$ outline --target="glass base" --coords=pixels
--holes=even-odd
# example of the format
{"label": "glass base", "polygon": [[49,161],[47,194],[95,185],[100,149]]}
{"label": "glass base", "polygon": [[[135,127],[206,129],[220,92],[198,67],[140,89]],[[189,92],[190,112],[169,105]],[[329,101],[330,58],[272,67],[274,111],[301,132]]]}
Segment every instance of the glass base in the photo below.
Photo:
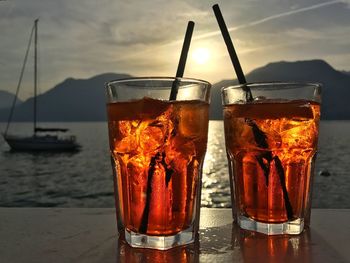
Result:
{"label": "glass base", "polygon": [[192,228],[185,230],[180,232],[175,235],[171,236],[151,236],[143,234],[136,233],[132,231],[125,229],[125,239],[130,246],[138,248],[148,248],[162,250],[166,250],[174,247],[183,245],[193,243],[195,239],[195,235]]}
{"label": "glass base", "polygon": [[243,216],[239,216],[241,217],[238,217],[238,225],[243,229],[259,232],[268,235],[277,235],[282,234],[297,235],[301,233],[303,231],[304,227],[304,220],[300,219],[298,219],[291,221],[283,223],[266,223],[255,221],[252,219]]}

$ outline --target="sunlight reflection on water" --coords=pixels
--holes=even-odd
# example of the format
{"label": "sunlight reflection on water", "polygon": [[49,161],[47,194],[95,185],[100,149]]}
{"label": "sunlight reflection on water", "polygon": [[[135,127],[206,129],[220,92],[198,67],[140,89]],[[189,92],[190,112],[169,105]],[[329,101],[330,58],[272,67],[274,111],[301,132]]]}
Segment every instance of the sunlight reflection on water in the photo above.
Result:
{"label": "sunlight reflection on water", "polygon": [[[108,148],[107,125],[102,122],[67,123],[61,124],[55,123],[54,126],[60,126],[70,128],[73,134],[77,135],[78,140],[83,146],[82,152],[74,153],[44,153],[38,154],[9,152],[9,149],[1,136],[0,141],[0,206],[49,206],[72,207],[114,207],[113,186]],[[318,155],[316,164],[313,197],[313,206],[321,208],[350,208],[350,194],[349,190],[350,182],[349,172],[350,168],[350,121],[322,121]],[[203,169],[202,207],[231,207],[229,181],[224,138],[223,123],[219,121],[210,121],[207,152]],[[20,123],[13,127],[17,130],[30,132],[33,125],[26,123]],[[326,169],[332,175],[328,177],[318,176],[319,172]],[[0,122],[0,130],[3,130],[4,124]]]}

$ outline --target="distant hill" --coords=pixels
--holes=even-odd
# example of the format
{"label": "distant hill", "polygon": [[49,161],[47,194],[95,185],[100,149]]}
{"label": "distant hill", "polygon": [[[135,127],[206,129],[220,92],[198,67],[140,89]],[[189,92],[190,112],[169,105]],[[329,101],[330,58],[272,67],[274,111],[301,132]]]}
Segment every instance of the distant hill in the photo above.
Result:
{"label": "distant hill", "polygon": [[[125,74],[105,73],[107,74],[98,75],[88,79],[77,79],[69,78],[64,81],[42,95],[38,96],[38,121],[102,121],[106,120],[105,97],[104,84],[108,81],[115,79],[130,77],[130,75]],[[322,92],[322,119],[350,119],[350,105],[348,101],[350,97],[350,75],[344,73],[336,70],[324,61],[320,60],[311,60],[309,61],[285,62],[275,62],[256,69],[249,73],[246,77],[248,82],[265,81],[299,81],[320,82],[324,84]],[[225,86],[237,84],[237,79],[224,80],[214,84],[212,90],[210,119],[222,119],[222,111],[220,89]],[[18,121],[31,121],[33,116],[33,99],[31,98],[16,107],[14,117]],[[0,109],[0,121],[7,121],[8,109]]]}
{"label": "distant hill", "polygon": [[[0,109],[2,109],[6,108],[11,107],[12,104],[14,99],[15,95],[6,91],[4,91],[0,90]],[[23,102],[21,100],[17,98],[17,103],[19,104]]]}
{"label": "distant hill", "polygon": [[[87,79],[77,79],[69,78],[67,79],[50,90],[37,97],[38,113],[38,121],[100,121],[106,119],[105,94],[104,84],[108,81],[129,77],[131,75],[124,74],[106,73]],[[33,118],[33,98],[30,98],[15,108],[14,120],[19,121],[31,121]],[[0,113],[0,120],[4,121],[7,116],[8,111],[2,110]]]}
{"label": "distant hill", "polygon": [[342,71],[340,72],[350,76],[350,71]]}
{"label": "distant hill", "polygon": [[[312,60],[308,61],[286,62],[278,62],[270,63],[265,66],[258,68],[247,74],[246,78],[248,82],[275,81],[290,81],[313,82],[319,82],[323,84],[322,95],[322,119],[350,119],[350,107],[348,101],[350,97],[350,75],[344,73],[336,70],[323,60]],[[222,115],[220,89],[225,86],[237,84],[237,80],[223,80],[213,86],[211,108],[211,119],[221,119]]]}

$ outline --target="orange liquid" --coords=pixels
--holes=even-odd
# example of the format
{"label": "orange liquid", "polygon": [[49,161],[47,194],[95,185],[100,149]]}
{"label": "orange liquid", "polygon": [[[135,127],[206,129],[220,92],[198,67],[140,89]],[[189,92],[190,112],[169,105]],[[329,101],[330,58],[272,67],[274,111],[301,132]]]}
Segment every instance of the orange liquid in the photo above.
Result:
{"label": "orange liquid", "polygon": [[263,258],[263,262],[275,263],[288,262],[313,262],[312,253],[312,242],[310,239],[310,231],[306,231],[298,235],[266,235],[249,231],[240,230],[240,231],[236,237],[239,241],[239,245],[242,252],[242,257],[244,262],[253,262],[255,255],[259,255],[260,258]]}
{"label": "orange liquid", "polygon": [[125,227],[133,232],[151,235],[172,235],[190,227],[194,220],[196,208],[199,204],[199,188],[201,176],[201,169],[206,149],[208,125],[208,104],[200,101],[177,101],[173,102],[156,100],[148,98],[127,102],[111,103],[107,105],[110,147],[114,162],[114,168],[116,172],[115,183],[115,192],[122,219]]}
{"label": "orange liquid", "polygon": [[[318,129],[320,114],[320,105],[316,102],[301,100],[284,102],[280,101],[266,101],[262,103],[256,102],[248,104],[225,105],[224,112],[226,147],[228,155],[231,160],[232,168],[231,174],[234,184],[234,197],[236,204],[238,216],[243,216],[255,219],[257,221],[269,223],[280,223],[304,217],[310,203],[310,185],[312,180],[313,166],[317,145]],[[256,128],[263,132],[265,144],[261,141],[261,136],[257,136]],[[288,215],[287,208],[290,204],[290,212]],[[282,167],[278,168],[280,162]]]}

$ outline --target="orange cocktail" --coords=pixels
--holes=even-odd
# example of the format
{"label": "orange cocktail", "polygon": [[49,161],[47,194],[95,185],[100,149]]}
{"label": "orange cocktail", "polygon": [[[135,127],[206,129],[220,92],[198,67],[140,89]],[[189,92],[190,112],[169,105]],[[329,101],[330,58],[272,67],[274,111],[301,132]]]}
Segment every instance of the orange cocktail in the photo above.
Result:
{"label": "orange cocktail", "polygon": [[318,128],[320,116],[320,103],[313,100],[299,99],[270,99],[261,97],[257,100],[245,103],[236,103],[224,105],[225,137],[226,147],[231,166],[232,184],[237,220],[244,225],[243,228],[248,228],[252,225],[264,232],[270,234],[287,233],[294,234],[302,231],[304,219],[308,217],[308,212],[310,204],[311,186],[313,174],[313,166],[317,148]]}
{"label": "orange cocktail", "polygon": [[[150,247],[164,249],[177,244],[192,242],[197,228],[200,202],[201,170],[206,150],[208,126],[208,102],[199,98],[192,99],[190,90],[184,91],[191,86],[187,85],[184,88],[180,87],[177,100],[170,101],[146,96],[134,99],[122,101],[111,101],[107,105],[109,136],[112,164],[115,173],[114,180],[116,204],[119,219],[122,223],[128,242],[137,247]],[[158,83],[164,87],[164,80],[152,82],[152,86]],[[150,82],[144,83],[148,88],[143,91],[155,90],[147,86]],[[169,90],[160,89],[167,97]],[[140,84],[137,79],[133,80],[137,88]],[[188,99],[180,99],[186,95]],[[181,237],[181,233],[188,233]],[[157,247],[160,242],[162,247]],[[171,85],[173,80],[167,83]],[[146,91],[144,95],[150,95]],[[160,93],[156,92],[158,98]]]}
{"label": "orange cocktail", "polygon": [[115,178],[119,196],[121,213],[126,228],[134,232],[152,235],[172,235],[189,227],[193,222],[196,195],[199,185],[199,169],[205,155],[207,139],[208,121],[202,121],[208,119],[208,104],[200,101],[169,102],[145,98],[140,100],[108,104],[109,128],[111,150],[114,160],[114,168],[122,175]]}

